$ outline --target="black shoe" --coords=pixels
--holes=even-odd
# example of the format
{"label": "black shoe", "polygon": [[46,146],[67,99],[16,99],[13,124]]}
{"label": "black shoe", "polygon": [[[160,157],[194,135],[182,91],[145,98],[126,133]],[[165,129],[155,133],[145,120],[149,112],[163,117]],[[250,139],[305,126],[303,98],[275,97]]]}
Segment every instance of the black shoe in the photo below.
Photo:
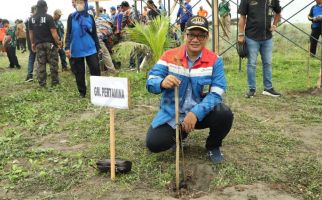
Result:
{"label": "black shoe", "polygon": [[27,76],[26,80],[24,81],[27,82],[32,82],[33,81],[33,77]]}
{"label": "black shoe", "polygon": [[21,66],[19,65],[15,67],[18,69],[21,69]]}
{"label": "black shoe", "polygon": [[255,96],[256,92],[256,90],[255,89],[251,89],[246,93],[245,97],[248,98],[253,98]]}
{"label": "black shoe", "polygon": [[62,72],[67,71],[68,71],[68,68],[66,67],[62,67]]}
{"label": "black shoe", "polygon": [[218,164],[223,162],[224,160],[223,154],[221,152],[219,147],[215,148],[211,150],[208,151],[208,156],[209,156],[211,161],[215,164]]}
{"label": "black shoe", "polygon": [[262,94],[265,95],[271,96],[274,97],[279,97],[282,95],[273,89],[275,88],[270,88],[272,89],[265,89]]}
{"label": "black shoe", "polygon": [[81,93],[78,95],[82,98],[85,98],[86,95],[82,93]]}

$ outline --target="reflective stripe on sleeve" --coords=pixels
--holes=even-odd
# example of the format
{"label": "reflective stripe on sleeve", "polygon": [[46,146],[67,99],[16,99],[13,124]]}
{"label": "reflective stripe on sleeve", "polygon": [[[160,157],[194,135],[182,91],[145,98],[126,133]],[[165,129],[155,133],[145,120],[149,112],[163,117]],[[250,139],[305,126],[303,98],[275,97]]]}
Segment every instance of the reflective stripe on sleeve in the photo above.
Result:
{"label": "reflective stripe on sleeve", "polygon": [[154,75],[149,75],[148,80],[156,78],[157,79],[164,79],[162,77]]}
{"label": "reflective stripe on sleeve", "polygon": [[217,86],[213,86],[213,88],[212,86],[210,91],[218,94],[221,96],[225,93],[224,89],[221,88]]}

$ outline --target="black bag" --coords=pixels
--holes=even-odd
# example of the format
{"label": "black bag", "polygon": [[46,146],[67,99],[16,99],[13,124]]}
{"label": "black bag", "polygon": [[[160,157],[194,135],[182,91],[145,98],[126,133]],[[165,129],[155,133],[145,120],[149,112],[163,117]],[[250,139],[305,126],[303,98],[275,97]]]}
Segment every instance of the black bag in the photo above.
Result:
{"label": "black bag", "polygon": [[236,45],[238,56],[239,54],[239,57],[243,58],[247,58],[248,54],[248,51],[246,42],[242,43],[238,43],[238,41]]}
{"label": "black bag", "polygon": [[[127,173],[131,171],[132,163],[131,161],[116,159],[116,163],[115,170],[116,168],[116,173]],[[96,162],[98,170],[102,173],[105,173],[110,172],[111,166],[111,160],[109,159],[102,159],[104,160],[100,160]]]}

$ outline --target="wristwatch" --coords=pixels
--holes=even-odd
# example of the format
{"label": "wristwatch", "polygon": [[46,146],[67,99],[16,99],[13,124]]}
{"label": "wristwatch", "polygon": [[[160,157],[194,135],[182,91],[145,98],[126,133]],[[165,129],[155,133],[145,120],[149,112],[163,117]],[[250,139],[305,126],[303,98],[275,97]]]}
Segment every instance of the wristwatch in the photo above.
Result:
{"label": "wristwatch", "polygon": [[240,36],[245,36],[245,33],[243,32],[241,32],[237,35]]}

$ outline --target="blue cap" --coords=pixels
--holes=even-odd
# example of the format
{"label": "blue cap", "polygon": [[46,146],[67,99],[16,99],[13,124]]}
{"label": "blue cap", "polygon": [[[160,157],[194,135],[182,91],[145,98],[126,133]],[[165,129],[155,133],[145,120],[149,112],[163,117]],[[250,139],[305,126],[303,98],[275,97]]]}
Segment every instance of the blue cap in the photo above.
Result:
{"label": "blue cap", "polygon": [[115,6],[113,6],[109,9],[113,10],[116,10]]}

